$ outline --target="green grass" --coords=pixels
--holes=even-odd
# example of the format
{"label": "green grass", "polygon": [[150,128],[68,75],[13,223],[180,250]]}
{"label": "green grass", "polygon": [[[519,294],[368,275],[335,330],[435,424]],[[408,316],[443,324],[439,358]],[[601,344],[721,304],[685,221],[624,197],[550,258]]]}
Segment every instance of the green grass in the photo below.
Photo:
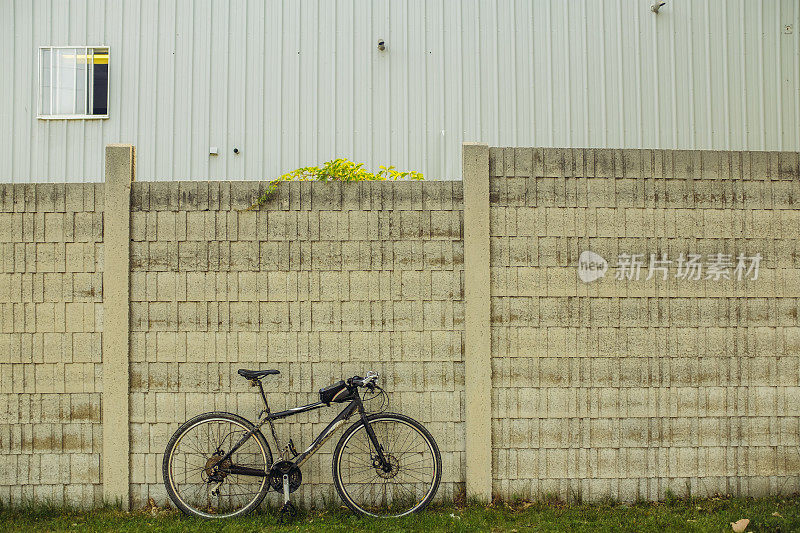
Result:
{"label": "green grass", "polygon": [[271,531],[353,532],[366,531],[383,533],[395,531],[418,531],[427,533],[438,531],[593,531],[732,531],[729,523],[744,518],[750,519],[749,531],[800,531],[800,496],[780,498],[747,499],[739,498],[684,499],[672,498],[668,502],[656,503],[619,504],[615,503],[566,505],[557,501],[497,503],[488,507],[477,505],[458,507],[441,505],[414,516],[400,519],[378,520],[359,517],[340,509],[303,513],[288,526],[278,526],[275,510],[262,506],[262,511],[246,517],[221,521],[206,521],[182,516],[173,510],[155,509],[127,513],[111,508],[87,511],[40,505],[0,509],[0,531],[151,531],[176,532],[189,531],[230,532]]}

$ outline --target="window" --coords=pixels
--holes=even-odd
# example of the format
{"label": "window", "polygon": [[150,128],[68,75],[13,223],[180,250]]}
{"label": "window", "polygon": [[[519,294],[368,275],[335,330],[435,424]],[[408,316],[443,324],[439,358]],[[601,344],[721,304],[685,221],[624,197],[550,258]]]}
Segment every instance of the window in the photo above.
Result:
{"label": "window", "polygon": [[39,119],[96,118],[108,118],[108,83],[109,49],[105,47],[41,47],[39,51]]}

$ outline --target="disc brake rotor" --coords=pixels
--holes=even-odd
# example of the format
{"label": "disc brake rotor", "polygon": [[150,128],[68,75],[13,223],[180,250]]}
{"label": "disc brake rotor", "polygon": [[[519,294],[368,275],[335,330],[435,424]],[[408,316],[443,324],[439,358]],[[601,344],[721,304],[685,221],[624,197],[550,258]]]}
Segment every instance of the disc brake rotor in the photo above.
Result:
{"label": "disc brake rotor", "polygon": [[373,462],[377,474],[381,477],[385,479],[390,479],[396,476],[399,471],[399,461],[394,455],[388,454],[390,455],[385,455],[386,460],[389,464],[389,471],[385,471],[380,465],[380,461],[378,460]]}

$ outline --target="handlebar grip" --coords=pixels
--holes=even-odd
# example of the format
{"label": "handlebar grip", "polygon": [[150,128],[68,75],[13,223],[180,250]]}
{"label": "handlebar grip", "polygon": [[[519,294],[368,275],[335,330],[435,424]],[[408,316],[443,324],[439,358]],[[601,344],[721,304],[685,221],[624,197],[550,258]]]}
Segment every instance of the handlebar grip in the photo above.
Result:
{"label": "handlebar grip", "polygon": [[354,376],[354,377],[347,380],[347,383],[352,386],[366,387],[372,390],[375,386],[374,380],[363,377],[358,376]]}

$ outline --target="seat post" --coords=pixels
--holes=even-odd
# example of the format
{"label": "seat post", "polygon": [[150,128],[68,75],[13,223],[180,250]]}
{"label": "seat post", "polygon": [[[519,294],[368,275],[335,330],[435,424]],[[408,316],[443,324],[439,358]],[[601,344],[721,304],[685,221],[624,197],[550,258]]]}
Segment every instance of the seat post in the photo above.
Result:
{"label": "seat post", "polygon": [[266,419],[262,419],[259,423],[257,427],[261,426],[265,420],[269,422],[271,432],[276,445],[279,451],[281,447],[277,437],[273,420],[272,420],[270,411],[264,390],[263,385],[260,379],[255,379],[265,406]]}
{"label": "seat post", "polygon": [[260,379],[255,380],[258,386],[262,399],[264,403],[268,417],[270,413],[265,393],[263,387],[263,385]]}

